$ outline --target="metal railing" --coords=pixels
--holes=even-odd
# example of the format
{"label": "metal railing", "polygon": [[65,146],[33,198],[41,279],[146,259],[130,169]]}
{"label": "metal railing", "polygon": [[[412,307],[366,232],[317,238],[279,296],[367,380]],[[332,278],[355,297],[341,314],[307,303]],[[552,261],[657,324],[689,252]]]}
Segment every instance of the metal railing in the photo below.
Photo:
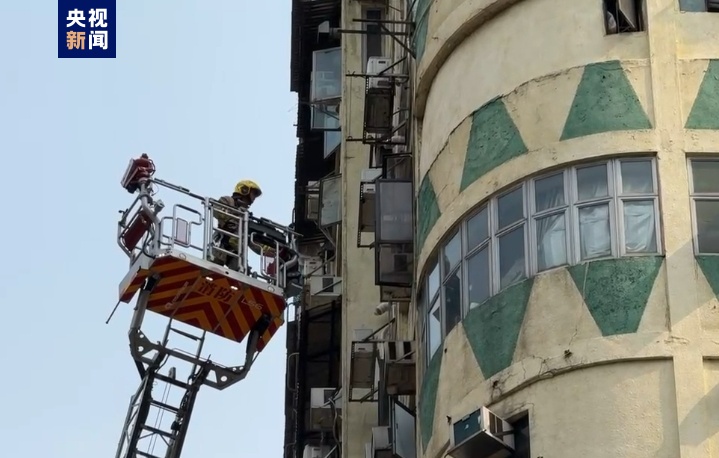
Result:
{"label": "metal railing", "polygon": [[[263,218],[257,218],[245,209],[229,206],[218,200],[194,194],[187,189],[158,179],[151,179],[141,185],[138,195],[128,209],[123,212],[118,225],[117,243],[129,258],[132,265],[141,255],[153,257],[170,250],[177,250],[194,257],[230,267],[242,274],[266,281],[281,288],[286,287],[286,272],[297,265],[299,259],[296,248],[296,233],[287,227]],[[154,198],[161,188],[174,193],[176,198],[184,202],[172,204],[172,213],[165,216],[160,215],[166,204]],[[260,271],[252,271],[248,263],[250,250],[260,257]]]}

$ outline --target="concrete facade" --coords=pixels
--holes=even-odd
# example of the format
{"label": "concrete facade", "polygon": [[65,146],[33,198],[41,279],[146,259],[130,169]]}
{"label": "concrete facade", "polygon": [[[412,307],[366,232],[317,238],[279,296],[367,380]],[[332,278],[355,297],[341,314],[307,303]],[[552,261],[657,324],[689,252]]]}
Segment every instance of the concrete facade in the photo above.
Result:
{"label": "concrete facade", "polygon": [[[612,255],[582,262],[573,239],[566,264],[538,273],[530,267],[526,279],[495,288],[486,300],[469,311],[465,300],[461,322],[447,333],[438,350],[419,373],[418,456],[443,457],[449,446],[448,417],[458,419],[484,404],[502,417],[529,414],[531,457],[719,457],[719,314],[719,258],[696,254],[687,156],[709,156],[719,151],[719,14],[704,13],[701,1],[645,0],[645,31],[606,35],[602,0],[420,0],[417,9],[415,96],[417,224],[417,285],[425,284],[432,260],[454,229],[482,203],[539,173],[570,168],[589,160],[653,157],[658,219],[657,250],[629,256],[617,248]],[[527,247],[536,240],[525,237]]]}

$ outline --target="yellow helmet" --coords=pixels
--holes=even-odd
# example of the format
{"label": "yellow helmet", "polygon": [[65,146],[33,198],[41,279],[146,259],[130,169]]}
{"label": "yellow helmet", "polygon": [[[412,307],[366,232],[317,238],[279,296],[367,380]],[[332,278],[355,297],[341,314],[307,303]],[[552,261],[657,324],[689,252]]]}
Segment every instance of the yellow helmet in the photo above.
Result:
{"label": "yellow helmet", "polygon": [[249,180],[242,180],[237,183],[235,187],[234,192],[241,195],[245,195],[252,194],[256,197],[259,197],[262,193],[261,189],[258,184],[253,181]]}

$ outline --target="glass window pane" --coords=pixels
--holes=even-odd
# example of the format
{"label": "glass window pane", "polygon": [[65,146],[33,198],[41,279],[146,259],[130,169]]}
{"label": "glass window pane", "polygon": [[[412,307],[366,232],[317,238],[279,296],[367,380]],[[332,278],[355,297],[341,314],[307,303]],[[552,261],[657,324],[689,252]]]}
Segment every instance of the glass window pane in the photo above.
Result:
{"label": "glass window pane", "polygon": [[316,51],[313,54],[313,63],[311,97],[312,102],[341,97],[341,83],[342,79],[341,70],[341,48],[333,48],[331,49]]}
{"label": "glass window pane", "polygon": [[562,206],[565,204],[564,184],[564,176],[563,172],[545,178],[539,179],[535,181],[535,206],[537,212]]}
{"label": "glass window pane", "polygon": [[550,269],[567,263],[567,252],[566,254],[567,241],[566,220],[564,211],[561,213],[537,219],[536,226],[538,250],[537,262],[539,271]]}
{"label": "glass window pane", "polygon": [[461,269],[459,269],[447,279],[444,285],[445,315],[445,335],[451,331],[462,318],[462,299]]}
{"label": "glass window pane", "polygon": [[443,249],[444,274],[445,276],[455,268],[461,259],[461,233],[458,231]]}
{"label": "glass window pane", "polygon": [[627,253],[657,253],[657,248],[654,199],[642,201],[626,201],[623,203],[624,225],[625,249]]}
{"label": "glass window pane", "polygon": [[700,200],[695,202],[698,239],[698,251],[702,253],[719,253],[719,201],[714,201]]}
{"label": "glass window pane", "polygon": [[427,334],[428,348],[428,361],[432,357],[439,347],[441,343],[441,327],[440,308],[439,306],[440,302],[438,299],[433,305],[428,318]]}
{"label": "glass window pane", "polygon": [[324,131],[324,157],[326,158],[340,145],[341,141],[341,131]]}
{"label": "glass window pane", "polygon": [[488,211],[486,206],[468,221],[467,228],[468,236],[467,234],[468,244],[467,251],[470,251],[487,239],[489,237],[488,224]]}
{"label": "glass window pane", "polygon": [[499,259],[500,289],[502,289],[524,278],[525,278],[524,229],[524,224],[499,238]]}
{"label": "glass window pane", "polygon": [[439,272],[439,264],[435,263],[428,277],[428,301],[431,301],[433,299],[439,288],[440,283]]}
{"label": "glass window pane", "polygon": [[489,258],[489,248],[487,247],[474,254],[467,262],[469,309],[473,309],[485,301],[490,295],[490,281]]}
{"label": "glass window pane", "polygon": [[610,231],[609,208],[607,204],[586,207],[579,209],[580,254],[582,260],[592,259],[611,255],[611,240]]}
{"label": "glass window pane", "polygon": [[414,228],[413,222],[412,185],[411,181],[387,181],[379,179],[376,183],[376,222],[375,241],[380,244],[389,243],[393,244],[402,243],[412,243]]}
{"label": "glass window pane", "polygon": [[719,161],[709,160],[691,160],[694,192],[699,193],[708,193],[719,192]]}
{"label": "glass window pane", "polygon": [[[382,42],[383,34],[380,25],[376,23],[366,23],[365,26],[366,33],[365,38],[365,58],[370,58],[375,56],[380,57],[383,55]],[[368,10],[366,13],[366,19],[373,20],[382,20],[382,10]]]}
{"label": "glass window pane", "polygon": [[342,216],[341,175],[322,179],[320,186],[320,226],[327,226],[340,223]]}
{"label": "glass window pane", "polygon": [[577,169],[577,177],[578,199],[581,201],[604,197],[608,196],[607,164],[594,165],[596,166],[585,167]]}
{"label": "glass window pane", "polygon": [[501,229],[524,218],[523,203],[523,187],[521,187],[498,198],[498,228]]}
{"label": "glass window pane", "polygon": [[652,164],[650,160],[643,161],[621,161],[622,192],[632,194],[642,193],[653,193],[654,189],[652,169]]}
{"label": "glass window pane", "polygon": [[335,130],[340,128],[339,115],[339,105],[313,105],[311,109],[311,128],[314,130]]}

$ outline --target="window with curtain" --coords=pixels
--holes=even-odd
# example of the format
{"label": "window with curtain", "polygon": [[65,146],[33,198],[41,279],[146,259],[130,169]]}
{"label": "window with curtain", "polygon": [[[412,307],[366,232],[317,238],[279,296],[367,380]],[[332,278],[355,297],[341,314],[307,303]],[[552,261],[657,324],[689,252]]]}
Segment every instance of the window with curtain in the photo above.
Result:
{"label": "window with curtain", "polygon": [[429,362],[440,346],[442,341],[442,327],[441,304],[439,263],[435,262],[427,278],[425,296],[427,299],[427,315],[425,316],[426,328],[427,349],[426,353],[427,357],[427,362]]}
{"label": "window with curtain", "polygon": [[694,246],[696,254],[719,254],[719,178],[719,158],[699,158],[690,160],[690,189],[692,201],[694,226]]}
{"label": "window with curtain", "polygon": [[[436,260],[428,268],[425,278],[427,353],[428,361],[441,345],[442,340],[471,309],[478,307],[495,294],[529,277],[554,268],[588,261],[615,257],[660,254],[658,183],[655,158],[651,157],[629,157],[576,165],[538,175],[514,185],[483,202],[452,230],[440,245]],[[719,253],[719,179],[719,158],[692,162],[692,192],[697,230],[697,251],[705,253]]]}
{"label": "window with curtain", "polygon": [[443,291],[445,308],[444,331],[445,335],[451,331],[462,318],[462,248],[461,231],[457,231],[454,235],[441,251],[442,263]]}

